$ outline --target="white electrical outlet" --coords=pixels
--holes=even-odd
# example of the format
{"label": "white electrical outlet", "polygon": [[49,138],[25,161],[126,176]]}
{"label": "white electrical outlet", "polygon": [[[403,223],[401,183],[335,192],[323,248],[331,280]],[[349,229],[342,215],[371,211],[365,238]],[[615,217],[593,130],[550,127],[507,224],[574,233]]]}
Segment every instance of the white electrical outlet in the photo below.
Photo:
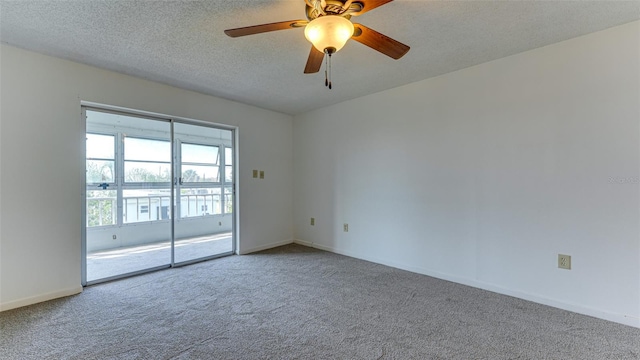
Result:
{"label": "white electrical outlet", "polygon": [[315,218],[312,217],[310,220],[310,225],[313,226],[315,225]]}
{"label": "white electrical outlet", "polygon": [[571,270],[571,256],[568,255],[558,254],[558,268],[564,269]]}
{"label": "white electrical outlet", "polygon": [[346,222],[343,226],[343,228],[344,232],[348,232],[349,230],[349,226]]}
{"label": "white electrical outlet", "polygon": [[258,170],[254,170],[256,169],[252,170],[253,179],[254,178],[258,178]]}

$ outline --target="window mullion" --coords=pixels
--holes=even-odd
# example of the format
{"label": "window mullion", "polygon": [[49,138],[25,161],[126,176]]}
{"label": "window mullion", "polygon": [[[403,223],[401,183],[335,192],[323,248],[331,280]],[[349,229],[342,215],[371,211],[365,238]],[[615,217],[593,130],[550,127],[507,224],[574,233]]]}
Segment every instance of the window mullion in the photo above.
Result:
{"label": "window mullion", "polygon": [[124,177],[124,145],[123,137],[122,133],[117,133],[116,138],[116,154],[115,165],[116,179],[117,203],[117,225],[121,227],[124,223],[123,191]]}
{"label": "window mullion", "polygon": [[[174,173],[175,199],[174,197],[175,205],[175,213],[173,216],[175,224],[181,219],[182,215],[182,197],[181,190],[182,186],[181,181],[177,181],[177,179],[182,177],[181,148],[182,143],[180,139],[176,139],[174,133],[174,152],[173,165]],[[188,210],[188,203],[187,208]]]}

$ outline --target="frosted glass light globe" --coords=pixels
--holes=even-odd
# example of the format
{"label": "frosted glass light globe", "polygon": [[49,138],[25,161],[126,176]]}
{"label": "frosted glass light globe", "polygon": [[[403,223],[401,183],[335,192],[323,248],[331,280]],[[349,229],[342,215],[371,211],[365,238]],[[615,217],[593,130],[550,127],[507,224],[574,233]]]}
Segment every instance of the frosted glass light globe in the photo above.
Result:
{"label": "frosted glass light globe", "polygon": [[318,50],[324,53],[326,48],[331,53],[339,51],[346,43],[353,34],[354,30],[353,24],[347,19],[343,17],[335,15],[325,15],[317,18],[308,23],[304,32],[306,37],[314,46]]}

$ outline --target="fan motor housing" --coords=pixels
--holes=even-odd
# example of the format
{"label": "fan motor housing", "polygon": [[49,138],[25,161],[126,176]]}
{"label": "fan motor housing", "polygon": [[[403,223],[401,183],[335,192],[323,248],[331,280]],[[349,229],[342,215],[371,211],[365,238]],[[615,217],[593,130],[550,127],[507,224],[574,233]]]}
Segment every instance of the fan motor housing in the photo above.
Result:
{"label": "fan motor housing", "polygon": [[[326,0],[326,5],[324,9],[323,9],[327,15],[337,15],[345,17],[347,19],[351,18],[351,14],[344,14],[346,11],[343,6],[345,2],[340,0]],[[306,16],[309,21],[313,20],[318,17],[313,7],[310,7],[307,3],[305,11]]]}

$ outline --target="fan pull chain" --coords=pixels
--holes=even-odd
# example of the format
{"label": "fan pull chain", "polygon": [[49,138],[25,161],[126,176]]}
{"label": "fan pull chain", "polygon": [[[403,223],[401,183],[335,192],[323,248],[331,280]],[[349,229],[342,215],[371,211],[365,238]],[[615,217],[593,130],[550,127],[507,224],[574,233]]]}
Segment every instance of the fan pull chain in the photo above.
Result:
{"label": "fan pull chain", "polygon": [[329,86],[328,73],[328,58],[329,57],[325,56],[325,86],[327,87]]}
{"label": "fan pull chain", "polygon": [[328,85],[329,89],[332,89],[332,84],[331,77],[332,79],[331,68],[331,54],[329,54],[329,60],[328,64],[329,70],[329,83]]}
{"label": "fan pull chain", "polygon": [[325,50],[325,54],[329,56],[325,56],[325,86],[329,88],[330,89],[332,89],[331,74],[331,62],[332,52],[326,51]]}

